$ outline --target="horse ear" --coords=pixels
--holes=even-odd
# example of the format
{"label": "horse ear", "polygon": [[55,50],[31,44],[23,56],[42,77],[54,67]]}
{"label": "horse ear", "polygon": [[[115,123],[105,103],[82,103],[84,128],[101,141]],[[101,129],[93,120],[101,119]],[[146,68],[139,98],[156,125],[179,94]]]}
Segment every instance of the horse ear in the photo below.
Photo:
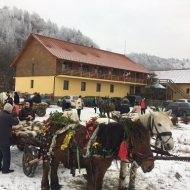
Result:
{"label": "horse ear", "polygon": [[169,117],[171,115],[172,111],[171,109],[165,112]]}

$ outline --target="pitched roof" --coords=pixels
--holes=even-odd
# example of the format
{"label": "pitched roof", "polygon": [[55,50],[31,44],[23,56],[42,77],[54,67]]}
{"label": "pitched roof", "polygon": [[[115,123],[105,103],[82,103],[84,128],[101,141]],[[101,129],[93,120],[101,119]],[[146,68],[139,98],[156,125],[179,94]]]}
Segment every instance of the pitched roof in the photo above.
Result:
{"label": "pitched roof", "polygon": [[[93,64],[93,65],[109,67],[114,68],[127,70],[140,72],[145,73],[149,73],[151,72],[137,63],[133,61],[124,55],[106,51],[94,48],[76,44],[69,42],[64,41],[57,39],[44,36],[32,33],[29,37],[24,46],[22,49],[26,46],[27,42],[30,38],[34,37],[37,40],[53,55],[59,59],[84,63]],[[23,50],[21,50],[17,57],[16,58],[11,65],[12,67],[17,62],[19,58],[22,51]]]}
{"label": "pitched roof", "polygon": [[153,72],[157,75],[156,78],[161,79],[169,79],[173,81],[175,83],[182,83],[180,84],[190,83],[190,69],[184,69],[186,70],[178,69],[180,70],[175,70],[159,71],[155,71]]}

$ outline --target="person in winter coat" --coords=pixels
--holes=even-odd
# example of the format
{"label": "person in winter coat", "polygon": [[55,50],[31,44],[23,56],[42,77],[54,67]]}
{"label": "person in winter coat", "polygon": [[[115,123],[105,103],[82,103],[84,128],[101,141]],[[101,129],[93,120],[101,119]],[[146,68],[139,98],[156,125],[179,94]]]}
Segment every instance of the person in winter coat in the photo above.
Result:
{"label": "person in winter coat", "polygon": [[75,121],[79,121],[78,115],[76,111],[76,110],[71,109],[71,103],[70,102],[66,102],[65,105],[65,111],[64,109],[62,117],[70,117],[71,120]]}
{"label": "person in winter coat", "polygon": [[81,94],[76,102],[76,107],[79,120],[80,122],[81,120],[80,119],[81,111],[83,104],[83,103],[82,99]]}
{"label": "person in winter coat", "polygon": [[20,101],[18,100],[20,99],[18,93],[16,91],[14,94],[14,104],[17,104],[15,105],[19,104]]}
{"label": "person in winter coat", "polygon": [[140,107],[139,102],[135,102],[135,106],[134,106],[132,111],[130,112],[133,113],[139,113],[137,114],[141,115],[141,105]]}
{"label": "person in winter coat", "polygon": [[0,114],[0,172],[1,170],[3,174],[7,174],[15,171],[11,169],[10,170],[10,166],[11,156],[10,150],[12,135],[12,125],[17,125],[19,124],[19,120],[18,119],[13,117],[11,114],[13,107],[11,104],[7,103],[6,103],[3,110]]}
{"label": "person in winter coat", "polygon": [[129,113],[130,109],[129,106],[129,102],[125,100],[123,100],[120,106],[120,114]]}
{"label": "person in winter coat", "polygon": [[25,102],[25,107],[20,110],[19,115],[19,120],[22,121],[26,120],[27,121],[31,121],[35,119],[35,110],[32,109],[30,105],[30,101],[29,100]]}
{"label": "person in winter coat", "polygon": [[63,97],[62,104],[62,110],[63,112],[66,108],[65,109],[66,100],[66,99],[67,98]]}
{"label": "person in winter coat", "polygon": [[141,105],[141,114],[145,114],[145,110],[147,109],[147,104],[146,106],[145,98],[143,98],[140,105]]}

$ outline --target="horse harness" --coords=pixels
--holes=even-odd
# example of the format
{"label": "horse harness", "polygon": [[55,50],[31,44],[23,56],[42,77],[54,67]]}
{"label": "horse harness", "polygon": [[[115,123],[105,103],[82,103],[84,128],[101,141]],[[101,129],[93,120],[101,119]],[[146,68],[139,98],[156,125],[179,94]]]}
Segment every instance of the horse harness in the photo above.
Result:
{"label": "horse harness", "polygon": [[130,154],[129,153],[130,157],[127,159],[131,162],[137,161],[135,162],[139,165],[137,166],[141,166],[142,165],[142,161],[145,159],[154,159],[152,151],[148,152],[149,153],[144,154],[141,152],[140,152],[135,148],[134,143],[134,138],[131,137],[131,141],[129,150]]}
{"label": "horse harness", "polygon": [[[162,132],[160,133],[157,128],[155,124],[154,123],[154,118],[151,117],[151,114],[148,119],[148,129],[150,132],[151,137],[156,136],[156,142],[158,139],[163,143],[167,143],[170,139],[171,137],[172,139],[172,133],[170,131],[164,132]],[[163,142],[162,136],[169,136],[168,140],[164,141]],[[157,133],[153,133],[153,131],[154,127]]]}

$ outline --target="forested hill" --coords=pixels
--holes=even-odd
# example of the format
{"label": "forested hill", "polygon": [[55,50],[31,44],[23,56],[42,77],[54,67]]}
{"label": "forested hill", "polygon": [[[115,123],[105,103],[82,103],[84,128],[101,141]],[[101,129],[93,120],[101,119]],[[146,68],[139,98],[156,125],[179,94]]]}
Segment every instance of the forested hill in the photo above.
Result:
{"label": "forested hill", "polygon": [[125,55],[134,61],[138,63],[143,66],[149,70],[164,70],[179,69],[183,69],[190,68],[190,59],[185,59],[181,60],[173,58],[171,58],[167,59],[158,57],[153,55],[149,55],[144,53],[139,54],[135,53],[132,53]]}

